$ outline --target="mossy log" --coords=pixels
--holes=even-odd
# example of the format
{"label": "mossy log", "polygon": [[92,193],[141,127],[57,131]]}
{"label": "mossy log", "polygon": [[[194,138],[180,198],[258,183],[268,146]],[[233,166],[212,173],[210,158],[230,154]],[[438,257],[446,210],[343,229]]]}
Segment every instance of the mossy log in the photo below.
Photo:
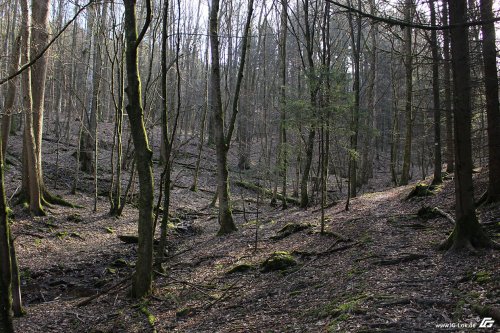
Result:
{"label": "mossy log", "polygon": [[473,309],[478,315],[485,317],[489,317],[493,318],[496,322],[500,322],[500,309],[496,307],[492,306],[487,306],[475,305],[474,304]]}
{"label": "mossy log", "polygon": [[435,218],[442,217],[446,218],[447,221],[454,225],[455,223],[455,219],[448,213],[444,211],[437,207],[433,207],[425,206],[421,208],[420,208],[418,212],[417,213],[418,217],[426,220]]}
{"label": "mossy log", "polygon": [[271,237],[271,239],[275,240],[279,240],[287,237],[293,234],[313,227],[313,225],[309,223],[307,224],[291,223],[287,223],[283,228],[278,231],[276,235]]}
{"label": "mossy log", "polygon": [[[234,181],[233,184],[236,184],[235,185],[254,192],[259,192],[263,194],[268,197],[272,197],[274,193],[270,190],[254,184],[248,182],[240,181]],[[286,196],[286,202],[289,203],[299,206],[300,205],[300,201],[294,198]],[[282,194],[277,193],[275,197],[279,200],[283,200],[283,198],[284,198]]]}
{"label": "mossy log", "polygon": [[418,183],[412,190],[405,199],[408,200],[417,197],[423,197],[430,196],[434,195],[434,192],[432,192],[432,187],[428,185],[422,183]]}
{"label": "mossy log", "polygon": [[[138,236],[136,235],[117,235],[118,238],[123,242],[127,244],[137,244],[138,242]],[[158,245],[159,241],[160,240],[155,239],[154,242],[155,245]]]}

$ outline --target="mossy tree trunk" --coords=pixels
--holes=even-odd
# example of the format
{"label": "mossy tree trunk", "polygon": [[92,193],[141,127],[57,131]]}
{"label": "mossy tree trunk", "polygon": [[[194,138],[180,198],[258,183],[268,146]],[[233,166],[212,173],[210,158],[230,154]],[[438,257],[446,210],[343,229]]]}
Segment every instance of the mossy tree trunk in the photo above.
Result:
{"label": "mossy tree trunk", "polygon": [[135,274],[133,279],[132,292],[133,296],[139,298],[149,294],[151,290],[152,280],[153,246],[153,184],[152,161],[152,152],[149,146],[148,139],[144,123],[144,117],[141,99],[141,83],[138,68],[138,47],[148,28],[151,18],[151,5],[150,0],[146,0],[147,12],[147,19],[138,37],[136,23],[136,0],[125,0],[125,26],[126,50],[125,54],[127,75],[127,87],[125,91],[128,97],[128,104],[126,108],[129,117],[131,132],[135,150],[135,159],[139,180],[139,210],[138,233],[138,255]]}
{"label": "mossy tree trunk", "polygon": [[229,189],[229,177],[227,163],[227,157],[238,112],[239,97],[241,88],[246,58],[246,54],[249,44],[248,39],[253,11],[253,0],[248,0],[247,15],[243,37],[241,43],[241,54],[232,106],[232,112],[226,134],[224,128],[224,116],[222,108],[221,82],[218,27],[219,0],[213,0],[209,21],[209,29],[211,52],[211,77],[213,101],[212,105],[214,118],[215,140],[217,159],[217,174],[219,206],[219,220],[220,228],[217,234],[222,235],[236,231],[237,228],[234,222],[231,209]]}
{"label": "mossy tree trunk", "polygon": [[11,243],[10,230],[7,214],[7,206],[4,185],[4,174],[2,153],[0,149],[0,332],[9,333],[14,332],[12,318],[12,276],[11,253],[11,247],[14,245]]}

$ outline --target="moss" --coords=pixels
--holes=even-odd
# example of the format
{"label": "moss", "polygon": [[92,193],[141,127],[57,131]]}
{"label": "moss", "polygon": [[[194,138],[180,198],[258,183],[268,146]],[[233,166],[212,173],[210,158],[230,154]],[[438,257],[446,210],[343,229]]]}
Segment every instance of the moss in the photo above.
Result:
{"label": "moss", "polygon": [[243,264],[239,264],[233,267],[226,272],[226,274],[241,273],[248,272],[246,271],[254,270],[255,268],[253,265],[245,263],[241,263]]}
{"label": "moss", "polygon": [[425,220],[436,218],[442,216],[440,214],[436,212],[434,208],[428,206],[424,206],[420,208],[417,213],[418,217]]}
{"label": "moss", "polygon": [[147,321],[155,333],[156,332],[155,325],[156,321],[156,317],[149,311],[146,304],[141,304],[139,310],[147,317]]}
{"label": "moss", "polygon": [[417,197],[424,197],[434,195],[432,191],[432,187],[423,183],[418,183],[408,195],[406,199],[408,200],[409,199]]}
{"label": "moss", "polygon": [[70,232],[69,235],[69,237],[76,238],[78,238],[84,240],[84,239],[81,235],[80,233],[76,232]]}
{"label": "moss", "polygon": [[347,321],[351,316],[347,313],[343,313],[338,316],[332,321],[330,323],[328,326],[327,331],[329,333],[338,332],[339,327],[338,326],[339,323],[345,321]]}
{"label": "moss", "polygon": [[190,307],[185,307],[176,311],[176,317],[179,318],[183,318],[188,316],[194,313],[194,309]]}
{"label": "moss", "polygon": [[364,272],[361,268],[357,267],[355,267],[351,269],[347,272],[347,276],[351,278],[352,277],[362,274]]}
{"label": "moss", "polygon": [[491,273],[484,271],[478,271],[474,276],[473,280],[480,284],[484,284],[489,282],[492,280]]}
{"label": "moss", "polygon": [[60,231],[56,233],[55,236],[61,240],[68,236],[68,232],[64,231]]}
{"label": "moss", "polygon": [[83,217],[79,214],[77,213],[73,213],[75,214],[72,214],[67,217],[67,221],[74,222],[74,223],[78,223],[83,222]]}
{"label": "moss", "polygon": [[117,269],[115,268],[107,267],[106,269],[107,273],[111,274],[115,274],[117,273]]}
{"label": "moss", "polygon": [[119,258],[120,259],[116,259],[112,264],[112,267],[119,268],[125,267],[129,266],[129,264],[125,259]]}
{"label": "moss", "polygon": [[453,319],[456,320],[460,319],[462,317],[464,310],[464,308],[466,304],[465,300],[461,299],[463,300],[459,300],[455,306],[453,313]]}
{"label": "moss", "polygon": [[360,306],[369,296],[365,294],[357,294],[343,301],[339,299],[334,299],[329,303],[322,307],[311,311],[310,315],[320,318],[330,317],[337,318],[340,316],[345,314],[360,313],[362,312]]}
{"label": "moss", "polygon": [[262,271],[264,272],[279,271],[283,271],[294,266],[298,264],[295,258],[288,252],[280,251],[274,253],[261,264]]}

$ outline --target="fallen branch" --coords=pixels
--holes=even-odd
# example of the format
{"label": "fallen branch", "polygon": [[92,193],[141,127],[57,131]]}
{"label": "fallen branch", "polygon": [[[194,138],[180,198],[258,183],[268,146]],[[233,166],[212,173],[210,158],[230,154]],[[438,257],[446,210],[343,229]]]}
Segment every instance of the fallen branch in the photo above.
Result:
{"label": "fallen branch", "polygon": [[409,262],[426,258],[428,258],[428,255],[420,254],[412,254],[414,253],[401,257],[386,259],[384,259],[372,262],[375,265],[379,265],[383,266],[400,264],[401,263],[405,263]]}
{"label": "fallen branch", "polygon": [[[266,196],[268,197],[272,197],[274,193],[270,190],[254,184],[246,182],[240,181],[234,181],[233,184],[235,185],[251,191],[256,192],[262,193]],[[295,205],[300,205],[300,201],[294,198],[290,197],[284,197],[282,194],[276,193],[276,198],[279,200],[283,201],[285,198],[287,203],[291,203]]]}
{"label": "fallen branch", "polygon": [[[86,305],[103,295],[104,295],[110,292],[124,284],[126,282],[133,276],[131,275],[130,275],[113,285],[101,292],[99,292],[95,295],[88,298],[80,302],[75,306],[80,307],[81,307]],[[118,291],[131,285],[131,281],[120,288],[118,290]]]}
{"label": "fallen branch", "polygon": [[227,288],[221,296],[205,306],[205,310],[207,310],[209,309],[218,302],[224,299],[230,290],[231,290],[237,285],[240,280],[239,278],[238,280],[237,280]]}
{"label": "fallen branch", "polygon": [[443,217],[445,217],[449,223],[450,222],[453,225],[455,225],[455,219],[448,213],[444,211],[437,207],[434,207],[433,210],[435,212]]}

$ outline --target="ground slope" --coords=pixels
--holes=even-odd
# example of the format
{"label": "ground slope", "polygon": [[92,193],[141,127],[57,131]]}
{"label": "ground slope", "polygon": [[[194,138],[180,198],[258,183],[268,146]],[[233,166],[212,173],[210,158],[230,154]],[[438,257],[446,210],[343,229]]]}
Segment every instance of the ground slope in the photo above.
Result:
{"label": "ground slope", "polygon": [[[82,193],[72,196],[62,191],[66,198],[87,208],[82,209],[52,208],[48,217],[30,218],[21,207],[15,207],[13,227],[22,275],[23,291],[27,315],[14,321],[18,332],[248,332],[437,332],[440,324],[477,324],[481,318],[476,308],[488,306],[498,310],[500,297],[498,252],[488,251],[474,255],[450,255],[438,251],[437,246],[452,231],[453,225],[444,217],[421,218],[416,215],[422,206],[436,207],[453,214],[453,182],[449,180],[430,197],[405,200],[412,186],[363,195],[351,201],[351,211],[345,212],[342,202],[326,210],[326,235],[318,234],[320,213],[317,206],[304,210],[294,207],[284,210],[272,208],[267,203],[257,205],[256,193],[237,187],[232,189],[239,232],[223,237],[215,236],[217,229],[216,210],[208,207],[213,195],[213,169],[207,161],[201,175],[199,192],[191,193],[189,170],[178,164],[173,192],[173,216],[184,226],[170,233],[168,259],[165,264],[165,273],[156,275],[152,297],[139,301],[129,298],[127,292],[135,258],[135,245],[122,242],[117,235],[135,234],[137,211],[129,205],[120,219],[107,217],[108,204],[105,197],[100,197],[97,212],[91,212],[92,202],[89,194]],[[490,235],[498,240],[500,206],[488,206],[480,209],[480,216]],[[276,252],[297,263],[284,270],[265,272],[262,263]],[[280,231],[289,223],[302,225],[303,229],[288,235]],[[192,165],[193,153],[179,157],[179,162],[187,166]],[[477,189],[484,188],[485,174],[476,175]],[[8,180],[10,188],[15,188],[19,180],[15,176]],[[102,295],[82,306],[81,302],[96,295]],[[228,273],[237,266],[242,271]],[[234,180],[246,176],[234,174]],[[207,159],[214,154],[205,154]]]}

